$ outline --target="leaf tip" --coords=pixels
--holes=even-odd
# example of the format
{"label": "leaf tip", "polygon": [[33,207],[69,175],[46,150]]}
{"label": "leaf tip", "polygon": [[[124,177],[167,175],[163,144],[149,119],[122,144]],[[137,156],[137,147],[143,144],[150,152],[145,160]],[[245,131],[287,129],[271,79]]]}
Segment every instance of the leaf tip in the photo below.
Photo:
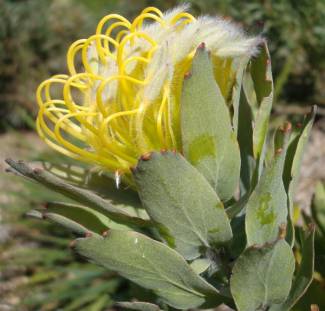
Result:
{"label": "leaf tip", "polygon": [[206,49],[206,45],[205,42],[201,42],[197,48],[197,50],[202,50],[202,51]]}
{"label": "leaf tip", "polygon": [[49,205],[49,202],[43,202],[42,204],[41,202],[41,207],[44,209],[48,209]]}
{"label": "leaf tip", "polygon": [[43,169],[39,168],[33,168],[33,170],[32,170],[34,174],[38,175],[42,173],[43,171]]}
{"label": "leaf tip", "polygon": [[319,311],[320,310],[318,306],[319,305],[313,304],[310,306],[310,310],[313,311]]}
{"label": "leaf tip", "polygon": [[308,228],[309,232],[314,232],[316,229],[316,224],[312,222],[308,224]]}
{"label": "leaf tip", "polygon": [[289,133],[292,129],[292,124],[289,122],[285,122],[281,128],[280,130],[284,133]]}
{"label": "leaf tip", "polygon": [[106,231],[102,232],[102,237],[106,238],[106,236],[107,238],[110,232],[110,230],[104,230]]}
{"label": "leaf tip", "polygon": [[140,160],[142,161],[146,161],[150,160],[152,156],[152,152],[147,152],[149,153],[146,153],[142,155],[141,154]]}
{"label": "leaf tip", "polygon": [[281,240],[285,239],[287,230],[287,225],[284,223],[279,226],[278,240]]}
{"label": "leaf tip", "polygon": [[78,240],[72,240],[69,244],[69,248],[74,249],[76,247],[77,241]]}
{"label": "leaf tip", "polygon": [[88,238],[92,237],[94,235],[90,232],[88,231],[85,233],[85,237]]}
{"label": "leaf tip", "polygon": [[192,72],[186,72],[184,75],[184,79],[186,80],[190,78],[191,78],[192,74]]}
{"label": "leaf tip", "polygon": [[300,129],[301,127],[302,129],[303,124],[300,122],[299,121],[296,125],[296,128]]}

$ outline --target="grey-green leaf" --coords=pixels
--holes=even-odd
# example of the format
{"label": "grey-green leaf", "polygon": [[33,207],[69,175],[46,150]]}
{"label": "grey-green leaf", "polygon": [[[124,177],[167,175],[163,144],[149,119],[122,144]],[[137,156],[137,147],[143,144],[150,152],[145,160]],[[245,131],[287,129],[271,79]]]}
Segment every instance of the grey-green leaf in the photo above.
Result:
{"label": "grey-green leaf", "polygon": [[204,272],[212,265],[212,261],[210,259],[206,258],[197,258],[199,259],[195,259],[190,265],[193,270],[198,274],[200,274]]}
{"label": "grey-green leaf", "polygon": [[7,159],[6,161],[15,171],[24,176],[35,181],[48,188],[64,195],[67,197],[102,213],[114,221],[128,225],[129,224],[140,226],[146,226],[150,225],[150,222],[139,217],[135,217],[124,210],[113,205],[108,201],[88,190],[77,187],[68,183],[43,169],[34,169],[27,164],[21,161],[15,161],[11,159]]}
{"label": "grey-green leaf", "polygon": [[127,226],[116,223],[101,213],[97,211],[87,207],[71,203],[55,202],[48,203],[46,208],[43,212],[43,216],[54,221],[57,219],[61,221],[62,217],[69,219],[71,222],[76,223],[87,229],[89,231],[101,234],[105,231],[110,228],[124,230],[131,230]]}
{"label": "grey-green leaf", "polygon": [[255,126],[254,124],[253,140],[254,154],[256,159],[259,159],[262,154],[267,135],[267,131],[269,122],[269,118],[272,106],[273,98],[273,84],[270,55],[268,49],[266,42],[264,41],[262,45],[258,57],[253,58],[250,70],[255,92],[256,100],[257,107],[253,107],[254,118]]}
{"label": "grey-green leaf", "polygon": [[316,112],[316,107],[313,107],[311,114],[307,117],[301,129],[296,135],[293,135],[293,138],[289,144],[285,163],[283,176],[284,180],[285,187],[287,191],[289,199],[289,208],[290,216],[292,216],[293,201],[298,181],[301,164],[303,156],[310,134],[314,120]]}
{"label": "grey-green leaf", "polygon": [[126,187],[123,183],[123,176],[120,176],[121,181],[121,185],[117,188],[114,174],[112,174],[84,167],[80,165],[68,163],[62,163],[62,159],[60,159],[60,163],[40,162],[37,164],[47,171],[68,183],[84,189],[89,190],[108,200],[117,207],[117,205],[132,206],[137,208],[141,208],[141,203],[135,190],[130,187]]}
{"label": "grey-green leaf", "polygon": [[83,225],[75,221],[55,213],[46,213],[43,217],[73,232],[80,235],[85,235],[89,233],[90,231],[92,234],[96,234]]}
{"label": "grey-green leaf", "polygon": [[240,154],[238,144],[232,127],[229,110],[214,77],[212,66],[208,53],[204,47],[199,47],[194,57],[190,77],[184,80],[181,102],[181,130],[183,151],[185,156],[191,164],[195,166],[205,177],[216,191],[222,201],[226,201],[232,197],[239,182],[240,168]]}
{"label": "grey-green leaf", "polygon": [[245,250],[241,256],[237,260],[233,269],[233,274],[231,278],[231,291],[237,307],[239,311],[246,311],[265,310],[272,305],[283,302],[287,297],[290,291],[295,264],[294,257],[290,246],[283,240],[279,240],[274,245],[270,244],[259,248],[251,247]]}
{"label": "grey-green leaf", "polygon": [[305,239],[302,246],[302,260],[297,274],[292,285],[289,295],[286,301],[279,305],[275,305],[271,307],[270,311],[278,311],[291,310],[292,308],[304,294],[307,290],[311,283],[313,279],[314,267],[315,253],[314,246],[315,226],[310,224],[309,230],[305,234]]}
{"label": "grey-green leaf", "polygon": [[160,230],[170,239],[167,239],[170,245],[183,255],[187,259],[193,259],[199,256],[204,249],[222,244],[229,241],[232,237],[231,229],[229,220],[225,212],[223,205],[210,185],[198,170],[191,165],[184,157],[177,153],[169,152],[162,153],[152,153],[150,159],[140,160],[136,168],[133,173],[142,202],[149,215],[159,226]]}
{"label": "grey-green leaf", "polygon": [[124,309],[134,310],[145,311],[160,311],[161,309],[156,305],[151,303],[143,302],[119,302],[115,305]]}
{"label": "grey-green leaf", "polygon": [[287,143],[287,138],[283,143],[283,148],[279,149],[275,155],[273,160],[269,167],[265,168],[258,184],[249,199],[246,208],[246,219],[245,223],[248,246],[256,244],[260,245],[273,241],[277,238],[280,226],[287,223],[287,217],[288,213],[287,206],[287,194],[284,187],[282,175]]}
{"label": "grey-green leaf", "polygon": [[213,299],[217,299],[221,303],[218,291],[193,271],[183,258],[178,253],[162,243],[153,240],[139,233],[129,231],[111,230],[109,234],[106,238],[98,237],[93,237],[76,240],[75,247],[76,251],[90,260],[109,269],[117,272],[124,277],[136,283],[141,286],[152,290],[168,304],[176,308],[183,309],[194,308],[203,304],[206,300]]}
{"label": "grey-green leaf", "polygon": [[312,205],[311,208],[313,217],[319,228],[325,237],[325,183],[319,182],[316,185],[315,189],[315,193],[312,201]]}

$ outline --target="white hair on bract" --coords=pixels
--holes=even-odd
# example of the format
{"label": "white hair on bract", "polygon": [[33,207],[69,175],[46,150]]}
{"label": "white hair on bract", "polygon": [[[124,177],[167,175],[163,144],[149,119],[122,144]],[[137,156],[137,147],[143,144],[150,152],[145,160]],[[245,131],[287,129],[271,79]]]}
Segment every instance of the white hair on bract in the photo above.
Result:
{"label": "white hair on bract", "polygon": [[[258,46],[263,40],[261,36],[248,36],[241,27],[228,19],[217,16],[201,16],[187,24],[179,27],[180,20],[175,24],[171,23],[174,17],[183,12],[187,12],[190,6],[186,3],[165,12],[161,17],[164,22],[165,28],[158,22],[146,22],[136,31],[144,33],[155,40],[158,46],[151,59],[145,69],[144,76],[150,78],[150,83],[144,86],[142,95],[145,102],[152,102],[160,94],[162,86],[168,81],[172,84],[175,66],[183,60],[203,42],[211,55],[223,59],[229,58],[252,57],[258,53]],[[125,45],[124,52],[126,57],[139,56],[150,49],[151,45],[146,39],[138,38],[132,45],[130,42]],[[116,75],[118,71],[118,66],[111,61],[107,64],[102,64],[98,70],[100,74],[106,77]],[[104,99],[114,97],[117,86],[117,82],[113,82],[106,90]],[[126,72],[132,72],[136,65],[135,61],[126,65]],[[89,58],[98,58],[96,54],[96,48],[92,46],[89,53]]]}
{"label": "white hair on bract", "polygon": [[[107,14],[98,24],[95,34],[86,39],[79,39],[71,45],[67,54],[68,75],[56,75],[42,82],[37,90],[37,100],[40,108],[37,120],[37,128],[40,135],[51,147],[68,156],[89,163],[93,163],[111,171],[118,171],[117,176],[122,172],[129,174],[131,168],[137,163],[139,156],[153,150],[182,150],[181,123],[183,81],[190,71],[197,48],[203,47],[208,51],[215,80],[226,103],[231,104],[233,90],[239,68],[244,68],[251,57],[257,54],[259,45],[263,40],[260,36],[252,37],[247,35],[239,25],[221,17],[201,16],[196,19],[188,11],[189,5],[182,5],[163,13],[155,7],[147,7],[131,22],[119,14]],[[56,91],[51,95],[53,86]]]}

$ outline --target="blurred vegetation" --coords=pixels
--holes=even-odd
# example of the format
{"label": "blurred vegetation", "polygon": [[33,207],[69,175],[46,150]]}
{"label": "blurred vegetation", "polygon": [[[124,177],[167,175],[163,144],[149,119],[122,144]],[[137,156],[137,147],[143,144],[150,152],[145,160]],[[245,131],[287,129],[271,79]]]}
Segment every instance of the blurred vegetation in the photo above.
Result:
{"label": "blurred vegetation", "polygon": [[[8,180],[13,187],[6,194],[10,204],[1,204],[0,217],[4,224],[0,233],[0,310],[16,311],[52,311],[56,310],[69,311],[113,311],[113,305],[115,301],[131,300],[135,296],[142,296],[150,300],[150,293],[137,286],[126,281],[114,273],[87,262],[69,250],[69,245],[77,236],[48,221],[41,222],[32,218],[28,213],[32,208],[44,208],[45,202],[52,201],[62,201],[63,197],[59,194],[46,189],[38,184],[19,179],[12,175],[7,175]],[[67,165],[71,162],[65,162],[66,158],[58,156],[52,151],[34,154],[30,161],[39,163],[43,161]],[[7,230],[7,235],[3,232]]]}
{"label": "blurred vegetation", "polygon": [[2,273],[0,277],[0,309],[7,307],[11,310],[25,311],[30,310],[64,310],[68,311],[78,310],[101,311],[112,305],[114,301],[112,297],[123,284],[123,281],[114,274],[106,271],[90,263],[86,263],[73,255],[67,248],[74,236],[47,222],[35,225],[35,221],[23,216],[27,206],[38,206],[42,200],[58,199],[58,197],[34,184],[26,183],[22,184],[18,182],[19,191],[10,192],[10,196],[15,204],[10,204],[10,214],[6,213],[11,225],[10,234],[11,238],[0,246],[0,269]]}
{"label": "blurred vegetation", "polygon": [[34,92],[37,86],[46,77],[66,70],[65,55],[68,47],[73,41],[90,35],[101,17],[112,12],[117,12],[130,18],[134,17],[140,10],[149,5],[153,5],[165,10],[183,2],[190,2],[194,14],[218,14],[224,16],[231,16],[235,21],[240,22],[249,33],[262,34],[268,39],[272,56],[276,87],[276,94],[280,102],[290,103],[294,105],[324,105],[325,53],[325,0],[277,0],[253,0],[249,1],[227,0],[191,0],[187,1],[167,0],[46,0],[0,0],[0,118],[0,132],[10,128],[32,127],[36,108]]}

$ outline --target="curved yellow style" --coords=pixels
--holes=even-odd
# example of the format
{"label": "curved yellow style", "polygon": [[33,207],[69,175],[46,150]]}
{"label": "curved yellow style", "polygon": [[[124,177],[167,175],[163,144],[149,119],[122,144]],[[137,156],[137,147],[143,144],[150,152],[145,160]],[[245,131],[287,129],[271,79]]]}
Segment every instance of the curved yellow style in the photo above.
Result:
{"label": "curved yellow style", "polygon": [[181,150],[179,125],[180,111],[179,103],[183,78],[189,67],[196,47],[204,41],[215,57],[227,58],[244,54],[254,46],[255,38],[247,38],[233,25],[220,19],[202,18],[197,20],[182,7],[163,14],[158,8],[148,7],[131,23],[125,18],[117,14],[108,15],[99,22],[95,34],[86,39],[80,39],[72,44],[67,53],[68,75],[56,75],[40,84],[37,91],[37,99],[39,106],[37,121],[37,131],[46,143],[58,151],[75,159],[100,166],[104,169],[119,174],[127,173],[136,163],[140,155],[150,151],[164,149]]}

